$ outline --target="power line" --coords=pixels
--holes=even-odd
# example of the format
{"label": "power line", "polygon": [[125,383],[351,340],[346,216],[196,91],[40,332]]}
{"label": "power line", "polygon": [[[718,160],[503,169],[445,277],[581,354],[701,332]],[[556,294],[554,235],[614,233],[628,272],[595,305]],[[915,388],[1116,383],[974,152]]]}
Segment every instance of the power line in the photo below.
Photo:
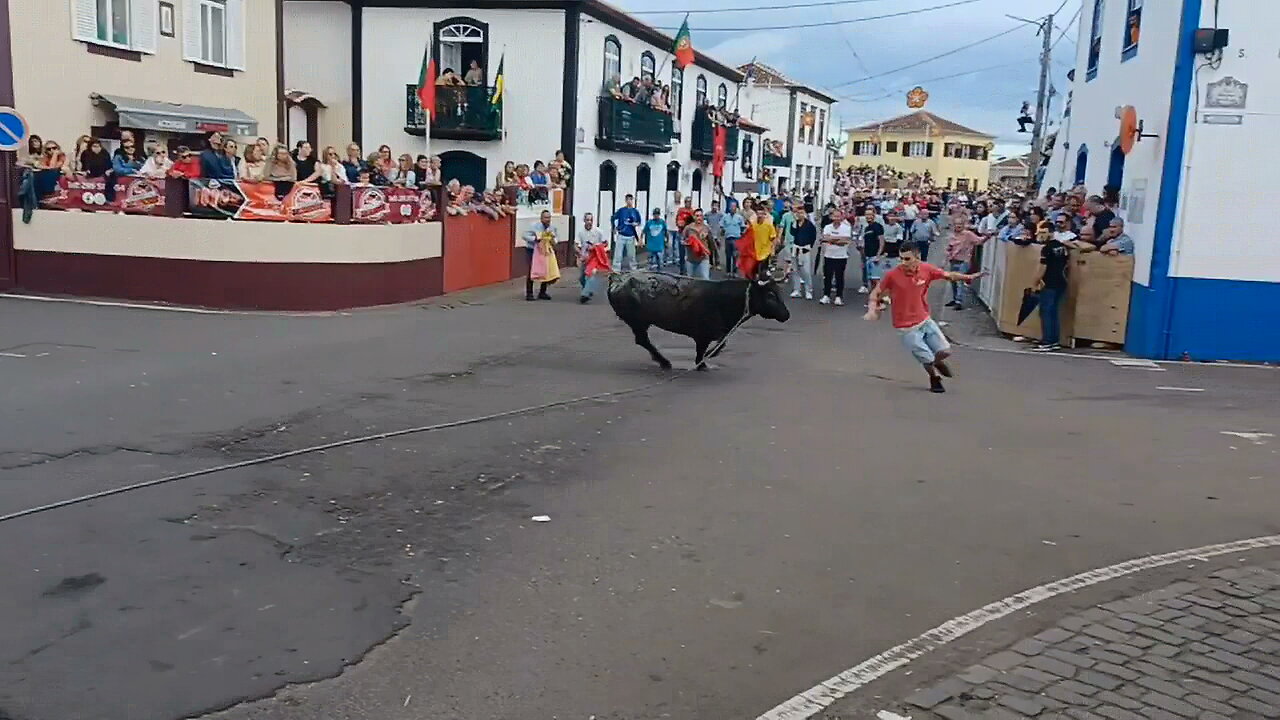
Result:
{"label": "power line", "polygon": [[[912,10],[874,16],[822,22],[789,25],[734,27],[698,28],[698,32],[749,32],[765,30],[785,30],[835,26],[849,24],[914,15],[978,2],[981,0],[958,0],[946,4]],[[680,28],[668,26],[660,26],[655,29],[675,31]]]}
{"label": "power line", "polygon": [[1017,31],[1023,29],[1024,25],[1015,26],[996,34],[916,62],[874,75],[843,82],[833,87],[841,87],[858,83],[892,74],[925,64],[999,38]]}
{"label": "power line", "polygon": [[[1017,65],[1024,65],[1025,61],[1019,60],[951,74],[918,81],[911,85],[923,85],[975,74]],[[864,103],[877,101],[889,98],[910,88],[904,86],[899,90],[892,91],[880,96],[858,98],[850,96],[836,96],[842,100]]]}
{"label": "power line", "polygon": [[782,5],[765,6],[746,8],[730,8],[663,10],[635,11],[628,12],[633,15],[682,14],[712,14],[742,12],[751,12],[763,10],[784,10],[857,4],[872,2],[882,2],[886,0],[827,0],[823,2],[811,2]]}
{"label": "power line", "polygon": [[1051,46],[1051,51],[1063,39],[1079,19],[1081,15],[1082,7],[1076,9],[1076,11],[1072,18],[1063,28],[1058,37]]}
{"label": "power line", "polygon": [[[865,75],[870,76],[873,74],[864,62],[846,33],[840,33],[839,35],[851,54],[858,66]],[[892,93],[884,85],[878,83],[880,90],[886,93]],[[831,12],[833,18],[835,18],[835,12],[833,9]],[[829,88],[823,88],[828,92],[834,92]]]}

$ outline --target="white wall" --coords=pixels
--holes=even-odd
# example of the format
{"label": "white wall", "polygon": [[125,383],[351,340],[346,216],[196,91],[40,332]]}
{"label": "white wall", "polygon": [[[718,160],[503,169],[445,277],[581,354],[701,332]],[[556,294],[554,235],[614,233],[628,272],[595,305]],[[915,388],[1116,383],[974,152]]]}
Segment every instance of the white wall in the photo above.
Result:
{"label": "white wall", "polygon": [[[722,82],[727,86],[730,108],[734,101],[737,79],[694,64],[684,69],[683,100],[680,116],[681,138],[672,140],[672,152],[652,155],[608,151],[596,148],[595,141],[599,125],[598,99],[604,85],[604,43],[607,36],[616,35],[622,46],[622,74],[625,81],[640,74],[641,54],[647,50],[654,55],[657,79],[670,85],[672,61],[669,46],[656,46],[584,14],[580,25],[578,117],[579,138],[574,180],[574,215],[580,218],[584,212],[598,213],[600,165],[608,159],[617,165],[618,178],[616,207],[622,207],[624,195],[636,193],[636,169],[643,162],[651,168],[650,206],[665,208],[667,202],[666,181],[668,164],[674,160],[680,163],[679,190],[687,197],[691,189],[694,169],[701,169],[704,175],[701,207],[710,209],[713,184],[710,163],[691,160],[690,152],[698,75],[706,75],[709,100],[715,102],[718,85]],[[723,181],[726,192],[731,191],[733,181],[741,175],[740,158],[733,161],[726,160]],[[642,199],[638,204],[643,214],[644,210]]]}
{"label": "white wall", "polygon": [[[1112,145],[1118,136],[1119,124],[1115,111],[1117,106],[1133,105],[1145,126],[1145,133],[1159,136],[1141,140],[1126,158],[1120,216],[1126,219],[1128,233],[1135,242],[1135,281],[1146,286],[1149,282],[1156,210],[1160,189],[1180,16],[1181,2],[1146,3],[1142,20],[1141,39],[1136,56],[1122,63],[1121,52],[1127,4],[1116,0],[1105,1],[1101,30],[1102,46],[1096,78],[1086,81],[1089,42],[1091,37],[1093,0],[1083,0],[1075,64],[1076,71],[1069,138],[1059,137],[1054,153],[1064,153],[1065,177],[1059,185],[1053,175],[1046,174],[1046,185],[1071,186],[1074,180],[1077,154],[1083,144],[1089,149],[1085,184],[1090,194],[1100,194],[1107,181]],[[1146,183],[1144,209],[1140,223],[1130,207],[1135,184]]]}
{"label": "white wall", "polygon": [[366,153],[382,144],[390,145],[394,153],[424,153],[428,140],[404,132],[406,84],[417,83],[424,52],[432,38],[434,22],[463,15],[490,25],[488,84],[492,84],[505,48],[506,95],[504,109],[505,139],[492,141],[458,141],[430,139],[431,155],[461,149],[487,158],[487,178],[490,183],[507,159],[532,165],[535,160],[552,161],[561,139],[562,74],[564,63],[564,13],[558,10],[487,10],[366,7],[363,12],[363,146]]}
{"label": "white wall", "polygon": [[[1280,187],[1280,152],[1275,143],[1280,134],[1280,61],[1276,57],[1275,38],[1280,28],[1280,6],[1244,0],[1220,0],[1218,26],[1230,28],[1230,44],[1219,68],[1203,67],[1199,73],[1200,114],[1243,114],[1241,126],[1196,123],[1194,94],[1187,132],[1184,169],[1170,272],[1174,276],[1272,282],[1280,282],[1280,247],[1274,227],[1275,188]],[[1204,107],[1208,85],[1229,76],[1248,84],[1247,105],[1243,111]],[[1200,27],[1214,27],[1213,3],[1205,2]]]}
{"label": "white wall", "polygon": [[[792,109],[791,88],[753,84],[743,91],[742,113],[753,121],[771,129],[763,135],[766,140],[783,140],[791,156],[791,166],[787,168],[774,168],[777,176],[788,179],[788,188],[793,188],[809,183],[807,170],[803,179],[795,178],[795,167],[800,166],[819,168],[815,185],[818,190],[817,197],[820,205],[829,192],[831,167],[826,150],[826,140],[838,122],[834,116],[833,105],[798,88]],[[801,103],[808,107],[825,113],[825,127],[814,126],[814,143],[800,142],[802,131],[807,132],[801,125]]]}
{"label": "white wall", "polygon": [[285,82],[286,89],[305,91],[318,99],[327,106],[318,115],[320,146],[334,145],[345,158],[344,146],[352,141],[352,65],[350,61],[351,35],[351,9],[347,4],[329,1],[291,1],[284,4]]}

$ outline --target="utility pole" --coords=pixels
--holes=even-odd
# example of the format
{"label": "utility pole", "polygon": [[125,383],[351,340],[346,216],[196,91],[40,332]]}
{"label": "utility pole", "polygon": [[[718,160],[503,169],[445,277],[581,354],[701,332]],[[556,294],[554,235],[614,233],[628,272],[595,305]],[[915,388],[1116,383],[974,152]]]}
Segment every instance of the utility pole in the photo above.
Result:
{"label": "utility pole", "polygon": [[1043,46],[1035,120],[1032,141],[1031,161],[1028,170],[1028,187],[1036,190],[1036,180],[1042,161],[1044,137],[1044,125],[1048,109],[1049,99],[1047,93],[1051,60],[1052,35],[1054,24],[1054,14],[1049,14],[1040,25],[1040,30],[1043,35]]}

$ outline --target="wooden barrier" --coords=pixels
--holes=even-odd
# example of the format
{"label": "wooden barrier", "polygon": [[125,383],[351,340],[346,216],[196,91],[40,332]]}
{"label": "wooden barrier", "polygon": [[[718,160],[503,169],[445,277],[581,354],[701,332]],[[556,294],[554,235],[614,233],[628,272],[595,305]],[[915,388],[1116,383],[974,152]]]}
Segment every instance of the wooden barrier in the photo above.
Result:
{"label": "wooden barrier", "polygon": [[[1134,266],[1132,256],[1110,256],[1072,251],[1069,264],[1067,294],[1061,304],[1062,344],[1070,347],[1079,339],[1124,344],[1130,289]],[[1040,339],[1042,334],[1039,312],[1034,312],[1024,323],[1018,324],[1018,315],[1025,290],[1031,287],[1039,271],[1042,245],[1022,246],[1004,242],[987,248],[999,253],[991,279],[993,291],[989,307],[1001,333]]]}
{"label": "wooden barrier", "polygon": [[505,281],[509,280],[514,246],[515,219],[510,217],[496,221],[475,213],[465,215],[444,217],[444,281],[443,286],[446,293]]}

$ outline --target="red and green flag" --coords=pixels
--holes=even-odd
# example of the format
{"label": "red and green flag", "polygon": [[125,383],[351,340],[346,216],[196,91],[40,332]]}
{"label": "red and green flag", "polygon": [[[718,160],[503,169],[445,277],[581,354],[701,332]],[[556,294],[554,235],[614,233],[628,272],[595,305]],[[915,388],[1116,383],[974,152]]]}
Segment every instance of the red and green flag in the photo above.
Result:
{"label": "red and green flag", "polygon": [[692,64],[695,59],[695,53],[692,45],[688,21],[687,14],[675,38],[673,47],[674,61],[676,66],[683,69]]}
{"label": "red and green flag", "polygon": [[425,50],[416,93],[424,116],[434,120],[434,112],[435,108],[437,67],[435,61],[431,56],[429,43]]}

